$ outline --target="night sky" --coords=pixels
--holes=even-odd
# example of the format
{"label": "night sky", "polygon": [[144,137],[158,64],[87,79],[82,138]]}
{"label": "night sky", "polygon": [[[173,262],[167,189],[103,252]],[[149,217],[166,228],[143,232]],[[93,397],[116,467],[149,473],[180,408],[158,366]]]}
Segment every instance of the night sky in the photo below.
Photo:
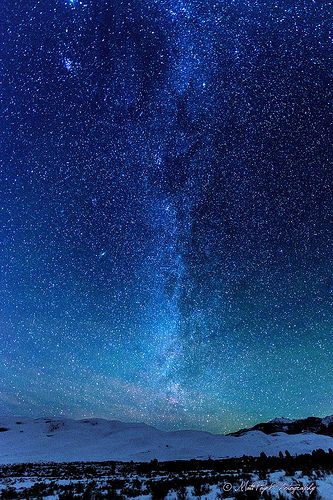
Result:
{"label": "night sky", "polygon": [[2,157],[0,188],[0,280],[1,314],[0,415],[96,417],[145,422],[163,429],[193,428],[225,432],[275,417],[298,417],[333,414],[332,325],[333,281],[332,225],[333,7],[332,1],[250,0],[26,0],[21,2],[3,1],[2,20],[3,86]]}

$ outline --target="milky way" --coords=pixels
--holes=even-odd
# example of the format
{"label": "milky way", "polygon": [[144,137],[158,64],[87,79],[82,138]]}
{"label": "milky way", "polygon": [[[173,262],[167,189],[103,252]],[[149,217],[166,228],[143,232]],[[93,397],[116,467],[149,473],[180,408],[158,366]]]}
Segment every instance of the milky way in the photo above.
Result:
{"label": "milky way", "polygon": [[15,5],[5,0],[3,17],[4,91],[2,128],[0,282],[1,316],[0,414],[94,416],[149,423],[163,429],[194,428],[225,432],[275,416],[296,417],[333,414],[332,257],[332,6],[330,2],[254,1],[140,0],[43,0]]}

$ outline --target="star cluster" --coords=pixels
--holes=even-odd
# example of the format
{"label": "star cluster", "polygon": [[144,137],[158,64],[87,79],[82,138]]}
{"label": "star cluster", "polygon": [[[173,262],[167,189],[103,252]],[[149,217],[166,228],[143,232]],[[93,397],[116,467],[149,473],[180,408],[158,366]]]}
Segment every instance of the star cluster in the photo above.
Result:
{"label": "star cluster", "polygon": [[4,109],[2,125],[0,279],[1,317],[0,414],[95,416],[150,423],[167,430],[188,427],[225,432],[275,416],[296,417],[333,413],[332,330],[332,68],[331,2],[278,0],[49,0],[27,1],[16,5],[4,0]]}

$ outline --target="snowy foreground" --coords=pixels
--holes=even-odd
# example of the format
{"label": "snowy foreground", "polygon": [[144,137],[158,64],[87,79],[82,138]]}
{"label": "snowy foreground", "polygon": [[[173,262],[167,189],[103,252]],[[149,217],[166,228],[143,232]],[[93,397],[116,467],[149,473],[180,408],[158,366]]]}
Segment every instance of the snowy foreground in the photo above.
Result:
{"label": "snowy foreground", "polygon": [[312,452],[317,449],[329,450],[333,448],[333,437],[309,433],[289,435],[279,432],[269,436],[260,431],[250,431],[238,437],[232,436],[216,435],[200,431],[187,431],[165,432],[143,424],[131,424],[99,419],[74,420],[68,419],[34,419],[6,417],[0,419],[0,464],[31,462],[107,461],[105,460],[146,462],[156,458],[161,461],[218,458],[249,456],[259,456],[262,451],[270,457],[286,450],[292,455]]}
{"label": "snowy foreground", "polygon": [[144,424],[129,424],[99,419],[89,419],[77,421],[68,419],[33,419],[8,417],[0,419],[0,499],[31,499],[66,500],[76,498],[89,499],[184,500],[199,499],[203,500],[226,499],[231,500],[252,499],[265,500],[300,499],[333,500],[333,437],[307,432],[292,434],[277,432],[269,434],[256,430],[244,431],[240,436],[225,436],[196,431],[163,432]]}
{"label": "snowy foreground", "polygon": [[[333,500],[333,477],[332,468],[329,464],[332,456],[323,452],[298,457],[260,458],[246,458],[217,461],[193,461],[138,463],[102,462],[27,464],[0,466],[0,498],[5,499],[33,499],[66,500],[77,498],[99,500],[103,499],[116,500],[134,499],[139,500],[190,500],[194,499],[209,500],[219,499],[238,500],[244,499],[261,500],[287,500],[300,499]],[[300,461],[305,465],[300,468]]]}

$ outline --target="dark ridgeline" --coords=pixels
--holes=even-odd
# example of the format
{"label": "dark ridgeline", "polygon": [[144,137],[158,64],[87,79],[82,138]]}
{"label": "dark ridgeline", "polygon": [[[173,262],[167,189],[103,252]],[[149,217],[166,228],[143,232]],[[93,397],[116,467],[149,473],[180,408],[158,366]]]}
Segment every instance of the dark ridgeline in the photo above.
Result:
{"label": "dark ridgeline", "polygon": [[287,434],[291,434],[312,433],[333,436],[333,419],[331,416],[325,424],[325,419],[317,417],[306,417],[308,418],[287,421],[287,419],[277,419],[267,422],[257,424],[250,428],[240,430],[229,434],[233,436],[240,436],[249,431],[260,431],[266,434],[273,434],[279,432],[283,432]]}

